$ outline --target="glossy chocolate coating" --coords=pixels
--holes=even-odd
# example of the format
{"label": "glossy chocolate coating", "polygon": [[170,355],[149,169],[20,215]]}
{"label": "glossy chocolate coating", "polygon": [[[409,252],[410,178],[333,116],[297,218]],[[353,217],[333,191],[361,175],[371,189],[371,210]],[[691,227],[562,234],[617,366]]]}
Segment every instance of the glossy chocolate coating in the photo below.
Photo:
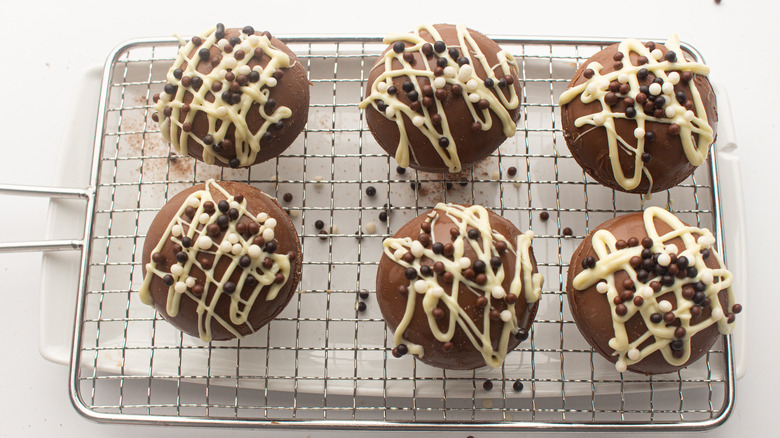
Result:
{"label": "glossy chocolate coating", "polygon": [[[577,290],[572,286],[574,278],[583,271],[582,262],[588,256],[599,259],[592,247],[592,237],[595,232],[602,229],[610,231],[616,239],[628,241],[632,237],[636,237],[640,242],[647,237],[642,212],[619,216],[607,221],[591,232],[573,254],[568,272],[567,293],[571,311],[578,328],[587,341],[605,358],[614,364],[618,357],[613,355],[614,350],[608,345],[609,341],[615,335],[610,305],[606,294],[598,292],[595,285],[583,291]],[[660,351],[655,352],[636,363],[628,366],[628,370],[648,375],[674,372],[688,366],[704,355],[720,337],[717,325],[713,324],[691,337],[691,358],[682,366],[675,366],[667,362]],[[647,327],[641,315],[637,313],[625,324],[629,341],[633,341],[647,332]],[[654,224],[660,235],[672,231],[671,227],[656,218]],[[710,307],[704,307],[700,316],[692,318],[692,325],[709,318],[711,311]],[[727,289],[718,292],[718,297],[724,309],[728,307]],[[677,309],[675,293],[670,292],[661,296],[658,300],[668,300]],[[615,284],[621,284],[629,275],[624,271],[620,271],[615,274]],[[719,264],[715,256],[711,256],[705,262],[709,268],[718,268]],[[675,245],[679,248],[686,248],[681,238],[675,238],[665,243]],[[641,348],[652,343],[652,338],[639,346]]]}
{"label": "glossy chocolate coating", "polygon": [[[580,117],[603,111],[599,101],[584,104],[577,95],[571,102],[561,106],[561,115],[565,140],[574,158],[587,173],[602,185],[620,191],[643,194],[648,192],[651,183],[643,173],[641,181],[637,187],[629,191],[620,186],[615,180],[609,154],[607,132],[605,128],[586,124],[580,127],[575,127],[575,121]],[[696,167],[691,164],[686,156],[680,137],[669,133],[669,123],[662,123],[647,121],[644,130],[655,134],[655,140],[645,144],[645,150],[652,155],[652,160],[643,164],[653,177],[652,192],[662,191],[674,187],[692,174]],[[582,84],[587,80],[583,73],[593,61],[603,65],[602,75],[616,71],[614,64],[613,55],[618,52],[618,44],[613,44],[594,55],[582,64],[569,84],[569,88]],[[718,118],[715,94],[707,77],[695,73],[693,81],[701,96],[710,126],[716,131]],[[633,133],[637,126],[634,119],[615,118],[615,129],[620,138],[635,147],[638,143]],[[635,170],[634,153],[629,154],[619,147],[619,158],[624,174],[628,176],[633,175]],[[674,86],[675,92],[683,91],[688,99],[692,99],[691,87],[683,81]],[[620,98],[618,103],[611,107],[612,112],[623,113],[627,106]],[[651,73],[646,79],[639,79],[639,85],[650,85],[655,76]],[[638,54],[632,51],[629,57],[632,65],[637,65]],[[667,48],[658,43],[656,47],[666,54]],[[623,58],[624,63],[629,61]]]}
{"label": "glossy chocolate coating", "polygon": [[[443,106],[463,169],[471,167],[497,149],[506,139],[501,121],[491,109],[490,113],[494,123],[488,131],[475,131],[470,127],[474,121],[465,94],[453,94],[451,83],[444,87],[447,93]],[[420,170],[434,172],[447,172],[448,168],[432,145],[430,141],[407,117],[403,116],[411,150],[410,159],[410,167]],[[400,133],[396,122],[379,113],[372,105],[366,108],[366,119],[370,129],[377,141],[388,154],[395,156],[400,137]],[[488,64],[496,67],[494,71],[499,78],[503,77],[496,54],[502,50],[494,41],[479,32],[469,29],[470,33],[486,57]],[[441,35],[448,48],[453,47],[460,49],[455,25],[439,24],[434,26]],[[431,70],[436,69],[438,56],[432,56],[428,59],[419,52],[414,52],[415,68],[424,71],[426,62]],[[366,90],[369,96],[373,84],[380,75],[385,72],[385,65],[382,63],[371,70]],[[399,76],[394,79],[393,83],[398,90],[398,96],[406,96],[402,87],[408,76]],[[471,63],[478,77],[483,80],[488,76],[479,62]],[[508,112],[515,122],[520,118],[520,106]],[[519,97],[521,91],[516,71],[513,71],[514,87]],[[432,44],[434,40],[429,33],[423,30],[419,35]],[[428,78],[418,77],[421,86],[430,85]],[[393,60],[392,69],[400,69],[401,65],[397,60]],[[503,90],[504,96],[509,97],[508,86]],[[411,101],[405,97],[400,99],[408,105]],[[389,46],[384,53],[393,49]],[[430,110],[435,113],[435,105]]]}
{"label": "glossy chocolate coating", "polygon": [[[300,279],[302,264],[301,247],[297,233],[292,222],[276,201],[258,189],[243,183],[226,181],[219,181],[219,185],[234,196],[243,194],[247,203],[247,210],[256,217],[263,211],[278,221],[274,231],[278,254],[295,253],[295,259],[290,261],[290,276],[274,299],[270,301],[265,300],[271,286],[265,286],[258,296],[245,324],[233,326],[241,335],[248,335],[258,330],[281,312],[293,296]],[[166,302],[169,290],[160,277],[154,275],[149,288],[152,296],[154,306],[163,318],[184,332],[195,337],[199,336],[197,311],[198,303],[186,295],[182,295],[178,315],[170,316],[166,310]],[[168,226],[190,194],[204,189],[205,184],[200,184],[177,194],[162,208],[153,221],[145,239],[142,258],[143,274],[147,274],[146,265],[151,261],[151,253],[158,244]],[[164,245],[161,252],[164,258],[156,267],[163,271],[169,271],[171,264],[177,264],[173,241],[169,240]],[[230,321],[230,297],[222,294],[215,308],[215,313],[225,321]],[[228,340],[234,338],[233,334],[212,318],[211,325],[213,340]],[[214,270],[216,278],[221,278],[230,263],[230,257],[222,257]],[[189,274],[196,279],[196,284],[205,285],[205,273],[195,266]],[[220,191],[212,188],[211,192],[215,203],[226,198]],[[251,288],[246,287],[233,293],[242,293],[241,298],[247,298],[251,293]],[[216,287],[212,282],[206,292],[208,301],[214,294]],[[237,283],[240,276],[241,268],[237,268],[229,279]],[[222,231],[212,238],[217,245],[221,242],[226,232]],[[213,255],[200,252],[197,258],[205,257],[213,261]],[[248,223],[252,220],[242,216],[238,221]]]}
{"label": "glossy chocolate coating", "polygon": [[[422,308],[423,295],[415,292],[404,275],[405,268],[384,254],[379,263],[377,275],[377,299],[382,313],[388,326],[394,332],[404,316],[407,305],[407,297],[399,294],[399,286],[406,286],[410,289],[408,293],[416,295],[416,310],[404,335],[408,341],[423,346],[424,355],[417,358],[426,364],[447,369],[475,369],[486,365],[481,352],[475,348],[463,329],[458,324],[451,342],[455,345],[451,351],[444,351],[443,344],[434,337],[430,329],[427,317]],[[481,328],[483,323],[483,309],[478,307],[476,303],[477,298],[483,295],[481,291],[463,290],[464,286],[462,282],[458,300],[461,309]],[[519,326],[530,331],[538,306],[538,301],[529,305],[521,294],[514,304]],[[490,222],[493,229],[503,235],[510,242],[516,242],[520,232],[511,222],[496,214],[490,212]],[[449,243],[453,241],[449,230],[453,227],[452,219],[440,212],[439,217],[431,231],[434,242]],[[421,226],[427,217],[427,212],[405,224],[395,235],[396,238],[411,237],[415,239],[421,234]],[[508,250],[501,256],[505,275],[502,285],[506,291],[515,275],[516,256]],[[490,320],[490,336],[495,350],[499,349],[498,341],[504,325],[502,320],[494,321]],[[439,329],[445,330],[449,314],[447,306],[441,301],[438,306],[444,311],[444,318],[438,320]],[[500,312],[507,308],[506,300],[493,300],[493,307]],[[447,295],[451,295],[452,286],[437,276],[438,282]],[[467,245],[464,255],[473,261],[477,259],[473,250]],[[514,336],[510,336],[508,352],[512,350],[520,343]],[[537,273],[536,262],[531,248],[529,252],[534,273]],[[422,264],[433,265],[432,261],[424,256]]]}

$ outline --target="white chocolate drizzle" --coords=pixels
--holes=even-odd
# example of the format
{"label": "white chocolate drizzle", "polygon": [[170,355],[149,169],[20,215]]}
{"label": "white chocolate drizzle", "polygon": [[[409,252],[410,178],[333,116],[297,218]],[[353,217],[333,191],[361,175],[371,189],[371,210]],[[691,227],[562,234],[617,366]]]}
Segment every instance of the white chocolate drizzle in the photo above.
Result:
{"label": "white chocolate drizzle", "polygon": [[[253,242],[257,236],[262,236],[266,245],[272,239],[277,221],[263,212],[256,217],[246,210],[248,200],[244,199],[240,202],[211,178],[205,184],[205,189],[191,193],[167,227],[151,254],[159,253],[170,242],[180,245],[187,257],[184,263],[171,261],[170,273],[160,270],[152,259],[146,266],[146,275],[139,291],[141,302],[151,306],[153,302],[149,288],[153,277],[172,276],[173,282],[168,291],[166,306],[166,313],[173,317],[178,316],[181,299],[191,299],[197,303],[199,337],[206,343],[212,339],[211,325],[213,319],[235,336],[242,337],[235,327],[246,323],[251,310],[261,292],[267,288],[266,302],[273,300],[290,277],[291,264],[287,254],[269,253]],[[208,225],[216,224],[219,216],[223,214],[217,207],[211,191],[220,191],[231,207],[239,211],[237,218],[230,221],[221,242],[215,241],[205,232]],[[259,231],[247,240],[235,229],[243,216],[258,224]],[[225,320],[214,312],[219,300],[224,300],[226,295],[230,301],[230,320]],[[190,276],[194,269],[205,273],[206,281],[201,294],[194,293],[195,278]],[[235,292],[229,293],[224,290],[225,285],[236,270],[240,272],[240,278],[235,284]],[[225,258],[229,260],[229,264],[218,278],[215,269]],[[200,259],[205,254],[213,255],[213,261],[209,267],[204,267]],[[187,207],[193,207],[196,212],[191,223],[184,218]],[[216,208],[209,215],[204,206],[205,202],[212,202]],[[244,267],[238,265],[243,256],[249,256],[250,264]],[[192,241],[192,245],[186,248],[181,244],[185,236]],[[243,290],[251,287],[251,292],[246,299],[241,297]],[[252,287],[246,281],[251,275],[257,283]],[[273,261],[270,267],[262,266],[267,258]],[[284,282],[277,281],[278,273],[284,276]],[[199,220],[204,214],[208,216],[207,221]]]}
{"label": "white chocolate drizzle", "polygon": [[[384,43],[407,42],[413,45],[405,47],[403,52],[397,53],[391,48],[375,64],[374,69],[383,66],[385,71],[372,83],[370,95],[358,105],[362,110],[371,105],[387,118],[396,122],[400,136],[395,158],[401,167],[409,167],[414,152],[411,148],[403,116],[407,118],[426,136],[451,173],[459,172],[462,167],[457,151],[458,146],[450,130],[450,121],[446,118],[445,107],[450,103],[431,96],[434,105],[430,109],[424,105],[420,105],[421,114],[399,99],[400,90],[392,94],[388,91],[397,77],[406,77],[413,85],[421,103],[424,97],[419,78],[427,78],[434,90],[442,89],[447,85],[459,85],[463,95],[458,97],[450,95],[447,99],[464,99],[475,123],[479,123],[482,131],[490,130],[493,122],[491,112],[497,116],[503,125],[503,134],[508,138],[515,135],[516,125],[509,112],[519,106],[519,98],[512,84],[499,85],[500,79],[507,75],[517,77],[517,63],[511,54],[502,50],[497,53],[498,65],[490,66],[485,55],[464,25],[458,24],[457,28],[458,46],[448,46],[443,52],[432,51],[432,57],[448,60],[441,76],[436,76],[422,50],[425,44],[431,44],[420,36],[420,31],[426,31],[437,41],[443,41],[441,36],[433,25],[420,25],[413,33],[391,34],[384,38]],[[402,55],[420,52],[422,59],[422,67],[416,68]],[[459,57],[465,57],[470,63],[461,65],[447,53],[453,47],[459,48]],[[479,79],[473,66],[477,61],[489,77]],[[433,109],[442,119],[438,126],[432,121]],[[486,101],[489,105],[485,110],[479,107],[479,101]],[[402,68],[393,70],[393,62],[401,63]],[[490,88],[485,83],[485,78],[494,82]],[[446,139],[447,146],[440,145],[441,139]],[[509,89],[506,97],[503,88]],[[496,76],[496,70],[500,70],[500,76]]]}
{"label": "white chocolate drizzle", "polygon": [[[618,53],[623,54],[621,69],[602,75],[603,65],[594,61],[586,67],[594,72],[593,76],[581,84],[568,89],[559,97],[559,105],[564,105],[572,101],[578,96],[584,104],[599,101],[603,111],[579,117],[575,121],[575,127],[589,125],[606,128],[611,166],[616,182],[626,190],[632,190],[639,186],[643,173],[651,184],[648,194],[652,191],[653,178],[644,165],[642,157],[647,150],[646,129],[647,122],[678,125],[680,138],[688,161],[694,166],[700,166],[707,158],[710,146],[714,140],[714,131],[709,122],[701,94],[692,80],[687,83],[692,94],[693,110],[689,110],[676,99],[674,86],[680,82],[680,71],[707,76],[709,67],[701,63],[686,60],[680,47],[678,36],[674,33],[664,45],[668,50],[675,53],[676,60],[671,62],[664,59],[659,48],[651,51],[637,39],[626,39],[618,45]],[[637,127],[634,131],[634,138],[626,139],[619,136],[615,126],[615,119],[631,119],[625,112],[613,112],[605,98],[610,91],[608,87],[612,81],[630,85],[630,91],[620,97],[620,101],[627,97],[633,99],[634,117]],[[664,81],[663,85],[654,83],[649,86],[649,94],[665,100],[663,107],[664,116],[659,118],[645,112],[636,99],[640,92],[638,72],[644,69]],[[620,165],[619,150],[634,156],[634,175],[627,176]],[[639,66],[632,65],[628,58],[631,51],[647,58],[647,63]]]}
{"label": "white chocolate drizzle", "polygon": [[[468,206],[438,203],[426,220],[431,226],[431,246],[425,249],[419,241],[407,237],[386,239],[383,244],[385,253],[390,259],[406,268],[414,268],[417,272],[417,278],[410,280],[405,313],[394,334],[395,345],[406,344],[410,353],[423,357],[423,347],[404,339],[403,335],[417,310],[417,294],[423,295],[422,309],[428,320],[431,332],[436,339],[443,343],[450,341],[455,333],[456,326],[460,327],[490,367],[500,367],[505,360],[511,336],[529,322],[525,317],[516,315],[514,300],[500,315],[500,322],[491,322],[490,313],[496,300],[506,300],[510,293],[517,299],[521,296],[530,306],[540,299],[543,275],[533,272],[534,268],[529,255],[534,232],[528,231],[518,236],[514,244],[491,227],[487,210],[480,205]],[[446,214],[453,222],[453,227],[457,227],[460,233],[452,242],[454,249],[452,256],[435,253],[432,248],[436,241],[433,231],[440,214]],[[502,284],[505,278],[504,267],[492,268],[490,262],[492,257],[501,255],[495,244],[498,240],[506,245],[506,250],[515,255],[516,263],[513,277],[508,291],[504,291]],[[458,298],[461,293],[471,293],[486,298],[481,326],[476,324],[461,306]],[[450,295],[439,285],[440,277],[437,273],[427,277],[420,274],[423,257],[444,264],[445,271],[453,274]],[[485,263],[486,281],[481,285],[464,277],[463,271],[473,265],[473,261],[464,255],[467,244],[476,253],[477,259]],[[440,330],[433,311],[442,301],[449,311],[447,331]],[[503,323],[498,352],[494,349],[490,334],[490,323]],[[479,230],[482,245],[475,239],[467,238],[468,228]],[[409,251],[415,256],[413,261],[407,262],[402,258]]]}
{"label": "white chocolate drizzle", "polygon": [[[175,84],[175,94],[161,93],[154,106],[158,117],[162,136],[172,144],[177,153],[186,155],[188,151],[188,140],[193,139],[203,147],[203,161],[211,165],[217,160],[227,164],[231,161],[213,148],[226,138],[229,127],[234,126],[234,139],[233,144],[238,165],[245,167],[253,164],[261,147],[261,141],[272,126],[292,116],[290,108],[279,105],[267,109],[271,88],[276,86],[278,81],[274,74],[279,69],[292,67],[292,61],[286,53],[274,47],[267,34],[248,35],[242,32],[238,36],[240,43],[234,47],[223,38],[217,41],[216,26],[200,35],[203,44],[196,46],[192,40],[186,42],[182,40],[177,58],[167,74],[167,84]],[[208,134],[214,139],[207,143],[203,138],[182,129],[185,124],[191,125],[197,113],[205,114],[208,119]],[[219,48],[221,58],[216,66],[209,65],[210,73],[204,74],[197,71],[198,64],[212,61],[200,59],[199,50],[215,47]],[[248,79],[240,88],[240,101],[236,103],[226,101],[222,95],[242,76],[248,77],[253,73],[260,74],[254,82]],[[257,111],[263,122],[258,131],[253,133],[246,122],[250,111]],[[249,63],[253,60],[257,49],[262,50],[262,56],[270,58],[264,69],[258,65],[250,68]],[[181,122],[183,100],[186,93],[192,94],[193,100],[188,104],[189,110]],[[184,86],[182,81],[185,77],[190,83],[196,78],[203,83],[196,91],[194,85]],[[225,78],[229,71],[236,77],[232,82]],[[178,69],[182,70],[181,79],[177,79],[174,73]],[[212,89],[215,83],[222,85],[218,92]],[[166,117],[164,111],[170,107],[170,115]],[[213,103],[207,99],[207,95],[213,95]],[[236,56],[240,51],[244,56]],[[181,68],[186,62],[187,68]],[[255,103],[259,108],[253,109]],[[229,51],[224,50],[230,45]]]}
{"label": "white chocolate drizzle", "polygon": [[[632,257],[640,257],[644,248],[640,245],[618,249],[616,236],[604,228],[592,234],[592,247],[598,258],[593,268],[585,269],[574,277],[573,286],[580,292],[595,285],[598,293],[605,294],[610,305],[615,337],[608,342],[617,357],[616,369],[621,372],[657,351],[661,352],[665,360],[671,365],[682,366],[690,359],[692,336],[716,323],[721,334],[730,334],[736,325],[724,317],[735,305],[732,285],[732,274],[724,268],[723,260],[712,247],[715,239],[709,230],[686,225],[670,212],[658,207],[648,207],[642,215],[646,233],[653,242],[649,250],[658,255],[658,263],[662,264],[669,261],[673,253],[677,258],[687,258],[689,267],[695,267],[697,273],[694,277],[674,278],[673,284],[661,285],[659,276],[653,273],[644,282],[639,280],[636,269],[629,264]],[[704,298],[710,298],[711,315],[693,325],[691,309],[697,305],[694,301],[683,296],[684,285],[704,284]],[[625,272],[634,283],[637,296],[641,297],[641,305],[636,305],[634,300],[620,301],[618,288],[623,289],[615,280],[615,273]],[[638,313],[642,318],[647,328],[647,332],[635,339],[628,339],[625,324]],[[681,339],[675,336],[678,327],[665,321],[653,322],[651,318],[653,314],[664,315],[670,311],[686,333]],[[707,251],[716,258],[720,267],[715,269],[706,266],[703,253]],[[655,218],[670,226],[672,230],[664,235],[659,235],[654,223]],[[722,308],[718,295],[723,289],[727,290],[728,309]],[[672,292],[676,300],[676,308],[667,300],[658,298]],[[681,248],[666,243],[676,238],[682,239],[685,247]],[[621,303],[627,310],[622,316],[615,310]],[[680,352],[675,356],[672,342],[678,342]],[[652,282],[656,285],[657,291],[651,287]],[[615,303],[617,297],[620,304]]]}

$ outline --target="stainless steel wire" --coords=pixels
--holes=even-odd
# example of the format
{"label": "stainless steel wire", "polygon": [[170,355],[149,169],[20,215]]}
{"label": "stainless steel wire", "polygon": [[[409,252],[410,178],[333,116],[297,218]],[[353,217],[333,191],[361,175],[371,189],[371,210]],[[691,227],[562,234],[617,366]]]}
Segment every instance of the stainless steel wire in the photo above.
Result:
{"label": "stainless steel wire", "polygon": [[[606,190],[584,174],[568,153],[560,129],[557,98],[578,66],[610,41],[509,37],[496,39],[518,59],[523,96],[517,134],[484,162],[454,177],[408,170],[403,174],[374,141],[357,106],[365,92],[367,73],[384,48],[379,37],[294,37],[284,38],[308,70],[313,93],[307,127],[290,149],[274,160],[243,170],[219,169],[173,153],[151,120],[151,96],[161,90],[178,46],[174,40],[137,40],[118,47],[106,63],[98,124],[90,200],[71,371],[71,396],[79,412],[98,421],[281,428],[537,430],[688,430],[715,427],[726,419],[734,403],[734,376],[730,341],[719,342],[700,364],[675,374],[651,377],[618,373],[583,341],[567,309],[565,274],[572,251],[596,225],[616,215],[642,209],[640,197]],[[536,234],[533,248],[546,281],[540,311],[530,337],[498,370],[442,371],[388,354],[393,343],[372,295],[382,239],[440,201],[483,204]],[[294,201],[285,204],[301,237],[305,258],[299,294],[280,316],[256,334],[239,341],[203,343],[172,329],[154,310],[141,304],[136,293],[142,279],[140,260],[144,234],[156,211],[176,192],[212,177],[244,181],[276,196],[291,193]],[[686,221],[711,228],[721,237],[715,157],[681,185],[644,203],[670,206]],[[365,194],[368,186],[376,188],[376,196]],[[321,231],[314,226],[319,219],[327,225]],[[494,385],[490,391],[482,387],[487,379]],[[523,385],[522,392],[512,389],[516,381]]]}

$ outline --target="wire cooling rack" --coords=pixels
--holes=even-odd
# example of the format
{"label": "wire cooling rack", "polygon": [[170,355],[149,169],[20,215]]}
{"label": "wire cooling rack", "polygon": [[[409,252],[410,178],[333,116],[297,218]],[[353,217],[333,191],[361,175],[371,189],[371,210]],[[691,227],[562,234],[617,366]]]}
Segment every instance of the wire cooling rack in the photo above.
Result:
{"label": "wire cooling rack", "polygon": [[[567,306],[564,280],[570,256],[581,240],[605,219],[643,208],[639,197],[607,190],[585,175],[568,153],[560,129],[557,99],[582,61],[612,41],[499,38],[498,42],[518,59],[523,92],[517,134],[488,159],[461,174],[445,176],[411,170],[401,173],[373,139],[357,106],[364,95],[369,70],[384,47],[379,37],[290,37],[285,39],[309,72],[312,96],[307,128],[281,157],[245,170],[220,169],[174,153],[151,120],[151,96],[161,90],[179,45],[174,40],[139,40],[122,45],[109,57],[104,73],[93,167],[93,194],[88,197],[87,231],[71,368],[71,396],[78,410],[90,418],[106,421],[286,428],[527,430],[531,429],[672,430],[712,428],[727,419],[734,402],[734,376],[730,338],[718,342],[702,361],[679,373],[650,377],[618,372],[582,340]],[[374,298],[376,270],[384,238],[440,201],[482,204],[536,234],[533,247],[545,280],[539,313],[529,339],[509,355],[503,368],[443,372],[409,358],[392,358],[392,335],[386,328]],[[300,292],[281,315],[257,333],[240,341],[204,343],[174,330],[152,308],[141,304],[136,291],[142,282],[141,251],[147,227],[163,203],[183,189],[212,177],[246,182],[280,198],[289,192],[293,200],[284,203],[301,237],[304,255]],[[684,221],[712,229],[721,240],[715,155],[679,186],[644,203],[672,208]],[[374,197],[366,194],[368,186],[377,189]],[[314,224],[320,219],[325,225],[321,232]]]}

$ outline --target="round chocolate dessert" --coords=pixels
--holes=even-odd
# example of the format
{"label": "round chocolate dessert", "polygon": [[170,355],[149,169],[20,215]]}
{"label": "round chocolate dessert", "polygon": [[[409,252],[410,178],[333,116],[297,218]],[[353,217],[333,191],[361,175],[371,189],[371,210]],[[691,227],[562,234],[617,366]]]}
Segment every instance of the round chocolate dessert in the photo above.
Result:
{"label": "round chocolate dessert", "polygon": [[506,138],[514,136],[519,115],[520,89],[517,64],[512,55],[504,51],[492,40],[480,33],[460,25],[439,24],[431,26],[421,26],[410,34],[392,34],[384,39],[391,44],[383,53],[369,74],[367,94],[360,107],[366,110],[366,118],[370,129],[377,141],[389,154],[393,155],[400,166],[435,172],[458,172],[475,164],[496,150]]}
{"label": "round chocolate dessert", "polygon": [[302,263],[301,248],[298,236],[292,223],[275,199],[256,188],[242,183],[210,180],[177,194],[162,208],[153,221],[145,239],[142,258],[144,282],[139,292],[142,302],[154,306],[165,319],[184,332],[205,341],[233,339],[255,332],[281,312],[293,295],[300,278]]}
{"label": "round chocolate dessert", "polygon": [[440,203],[432,210],[408,222],[394,236],[383,241],[384,253],[379,264],[377,276],[377,298],[382,313],[394,336],[396,346],[392,351],[397,358],[410,352],[424,363],[446,369],[472,369],[485,366],[500,367],[508,353],[528,337],[538,306],[543,278],[537,271],[536,263],[531,246],[533,232],[522,233],[510,222],[478,205],[468,206]]}
{"label": "round chocolate dessert", "polygon": [[616,190],[633,193],[650,193],[672,188],[692,174],[696,167],[704,163],[714,138],[718,119],[715,94],[707,77],[710,68],[698,62],[688,61],[675,35],[664,45],[649,42],[644,45],[634,38],[609,46],[588,59],[575,74],[568,88],[559,98],[564,137],[574,158],[586,172],[601,184]]}
{"label": "round chocolate dessert", "polygon": [[735,304],[732,288],[732,275],[724,266],[722,259],[713,248],[715,240],[710,231],[685,224],[670,212],[657,207],[650,207],[644,211],[620,216],[603,223],[587,237],[573,254],[568,272],[567,294],[572,314],[580,331],[592,346],[621,372],[628,370],[644,374],[656,374],[674,372],[688,366],[707,352],[722,334],[730,334],[734,328],[735,314],[741,311],[741,305]]}
{"label": "round chocolate dessert", "polygon": [[162,135],[181,154],[188,154],[206,163],[226,167],[247,167],[276,157],[292,144],[303,128],[308,118],[309,86],[305,70],[291,50],[282,42],[267,32],[256,32],[250,25],[240,29],[226,29],[219,23],[216,27],[186,42],[182,41],[178,56],[168,73],[163,92],[154,96],[154,120],[159,122]]}

